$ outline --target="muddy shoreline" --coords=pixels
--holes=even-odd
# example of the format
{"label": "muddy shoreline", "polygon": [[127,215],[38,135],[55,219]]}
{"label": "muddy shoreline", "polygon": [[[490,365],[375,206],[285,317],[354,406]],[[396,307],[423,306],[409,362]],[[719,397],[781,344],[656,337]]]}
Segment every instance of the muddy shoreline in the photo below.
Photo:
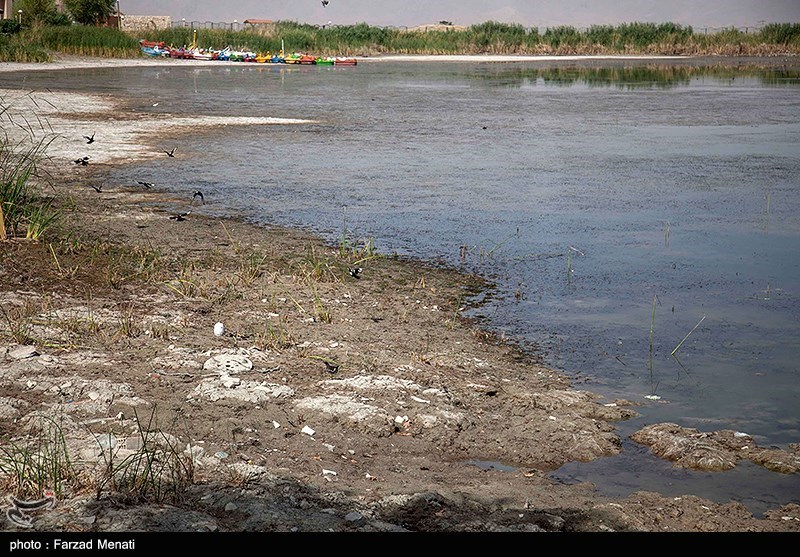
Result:
{"label": "muddy shoreline", "polygon": [[[602,496],[590,484],[562,485],[547,476],[566,462],[612,457],[622,449],[613,424],[635,415],[637,406],[628,400],[607,400],[569,384],[569,380],[460,316],[465,297],[486,285],[477,277],[373,252],[361,243],[330,247],[308,233],[204,215],[198,201],[137,184],[112,183],[103,178],[102,165],[167,156],[146,139],[154,126],[179,141],[186,123],[170,115],[102,117],[117,110],[116,100],[86,95],[3,91],[15,110],[37,109],[53,139],[40,178],[45,192],[54,194],[63,217],[52,239],[36,242],[17,238],[0,244],[0,300],[3,304],[0,442],[18,461],[25,456],[9,447],[57,445],[70,457],[50,486],[10,472],[2,476],[5,492],[33,500],[43,486],[57,490],[54,507],[34,512],[28,528],[5,517],[3,530],[72,531],[718,531],[800,532],[800,505],[788,505],[756,518],[737,502],[719,504],[687,494],[677,498],[641,491],[621,500]],[[677,465],[721,472],[744,458],[780,473],[798,473],[800,446],[781,451],[764,449],[740,432],[699,432],[671,424],[655,424],[636,433],[636,440]],[[255,121],[205,121],[205,125],[295,125],[277,116]],[[91,150],[91,165],[71,165],[76,149]],[[89,146],[81,139],[88,126],[103,140]],[[476,466],[473,462],[503,462],[513,470]],[[163,464],[154,471],[137,465],[150,457]]]}

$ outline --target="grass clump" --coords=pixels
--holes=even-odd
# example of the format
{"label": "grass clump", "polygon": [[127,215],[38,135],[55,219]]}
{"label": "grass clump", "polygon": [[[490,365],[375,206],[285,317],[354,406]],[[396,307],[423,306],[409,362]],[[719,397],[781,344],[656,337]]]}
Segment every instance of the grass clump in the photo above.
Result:
{"label": "grass clump", "polygon": [[36,135],[33,126],[26,120],[22,123],[11,112],[9,103],[0,97],[0,118],[12,125],[23,130],[25,134],[25,139],[15,141],[6,134],[0,142],[0,241],[19,236],[38,241],[59,217],[53,206],[54,199],[43,196],[34,183],[39,175],[38,171],[39,165],[45,156],[47,148],[53,139],[35,139]]}
{"label": "grass clump", "polygon": [[31,434],[20,440],[10,440],[0,445],[0,480],[5,490],[13,493],[20,498],[39,499],[45,490],[52,490],[58,498],[68,485],[74,487],[78,484],[78,476],[75,465],[70,458],[62,429],[56,421],[46,416],[39,416],[32,423]]}

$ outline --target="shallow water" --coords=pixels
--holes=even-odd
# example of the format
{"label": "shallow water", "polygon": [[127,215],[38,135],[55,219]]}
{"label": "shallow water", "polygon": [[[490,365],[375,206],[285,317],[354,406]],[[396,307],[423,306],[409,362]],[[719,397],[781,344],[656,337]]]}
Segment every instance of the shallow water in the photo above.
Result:
{"label": "shallow water", "polygon": [[640,403],[641,417],[616,425],[626,447],[623,455],[564,467],[553,475],[565,481],[592,481],[602,491],[620,496],[640,489],[677,495],[689,492],[723,502],[740,500],[757,514],[780,503],[800,502],[800,479],[744,463],[729,473],[691,473],[655,458],[626,437],[646,424],[669,421],[706,431],[728,429],[750,433],[762,447],[800,442],[800,249],[800,64],[791,62],[706,60],[673,62],[365,62],[355,67],[222,66],[95,69],[28,73],[16,85],[31,89],[88,90],[127,97],[132,111],[198,115],[252,115],[316,119],[317,125],[232,127],[195,133],[178,144],[182,157],[114,168],[111,179],[126,182],[144,176],[175,191],[204,191],[208,212],[242,214],[257,222],[305,227],[337,242],[345,225],[352,239],[372,239],[380,252],[409,255],[477,272],[497,281],[497,292],[472,313],[574,378],[576,387]]}

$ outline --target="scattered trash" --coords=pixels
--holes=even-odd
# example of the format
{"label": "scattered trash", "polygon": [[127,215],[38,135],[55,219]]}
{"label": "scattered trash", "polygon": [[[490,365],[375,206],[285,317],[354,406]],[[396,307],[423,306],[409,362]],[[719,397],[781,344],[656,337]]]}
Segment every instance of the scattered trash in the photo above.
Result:
{"label": "scattered trash", "polygon": [[338,475],[337,472],[331,470],[323,469],[322,468],[322,472],[323,476],[329,475],[333,475],[334,476]]}
{"label": "scattered trash", "polygon": [[423,399],[415,396],[411,396],[410,398],[415,401],[421,403],[429,404],[430,402],[429,400]]}
{"label": "scattered trash", "polygon": [[310,436],[312,436],[315,434],[315,430],[314,430],[308,426],[304,426],[301,431],[301,432],[306,434]]}
{"label": "scattered trash", "polygon": [[397,425],[401,425],[409,420],[408,416],[395,416],[394,421]]}
{"label": "scattered trash", "polygon": [[750,435],[746,433],[736,431],[738,432],[734,432],[734,437],[738,438],[745,437],[750,437]]}
{"label": "scattered trash", "polygon": [[645,398],[652,400],[660,400],[661,398],[660,396],[656,395],[645,395],[644,399]]}
{"label": "scattered trash", "polygon": [[221,460],[226,458],[230,455],[227,452],[223,451],[219,451],[214,454],[214,456],[217,458]]}
{"label": "scattered trash", "polygon": [[276,429],[280,428],[281,426],[277,421],[273,421],[273,427]]}
{"label": "scattered trash", "polygon": [[214,326],[214,332],[215,336],[222,336],[224,333],[224,327],[223,323],[219,322],[217,322]]}

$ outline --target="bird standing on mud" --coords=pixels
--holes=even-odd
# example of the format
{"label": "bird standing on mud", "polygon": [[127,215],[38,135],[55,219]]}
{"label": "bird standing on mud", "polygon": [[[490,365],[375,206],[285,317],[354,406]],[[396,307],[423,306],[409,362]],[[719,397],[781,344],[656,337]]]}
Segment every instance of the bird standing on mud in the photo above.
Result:
{"label": "bird standing on mud", "polygon": [[204,196],[202,192],[198,190],[199,191],[195,191],[192,197],[192,203],[194,203],[195,199],[199,197],[201,204],[205,205]]}
{"label": "bird standing on mud", "polygon": [[74,160],[74,164],[79,165],[88,166],[89,162],[89,156],[83,156],[85,157]]}

